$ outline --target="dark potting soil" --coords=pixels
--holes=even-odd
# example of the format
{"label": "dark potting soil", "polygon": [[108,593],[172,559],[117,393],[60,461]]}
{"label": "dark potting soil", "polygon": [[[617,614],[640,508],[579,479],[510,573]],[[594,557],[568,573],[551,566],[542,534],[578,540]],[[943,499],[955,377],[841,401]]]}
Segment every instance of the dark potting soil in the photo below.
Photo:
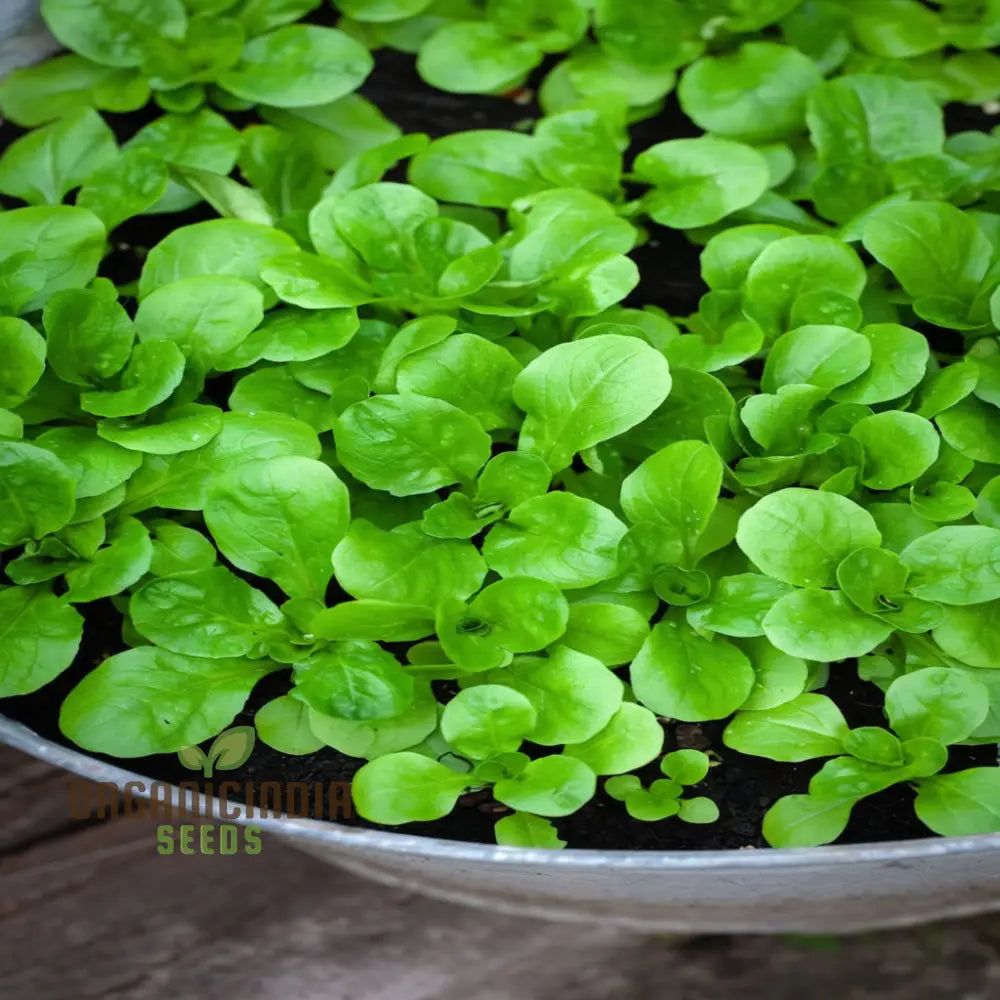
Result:
{"label": "dark potting soil", "polygon": [[[723,721],[694,724],[668,723],[666,751],[687,747],[711,751],[719,762],[691,793],[710,797],[721,809],[718,823],[696,827],[675,819],[648,824],[629,817],[622,804],[609,798],[600,786],[596,797],[575,815],[554,821],[560,835],[572,848],[630,850],[710,850],[766,847],[761,834],[762,817],[771,804],[783,795],[803,792],[822,761],[788,764],[740,755],[722,744]],[[123,647],[119,637],[120,617],[107,599],[85,607],[88,622],[77,663],[47,687],[30,695],[0,701],[0,712],[26,725],[43,737],[72,747],[58,730],[58,707],[74,685],[100,662]],[[349,783],[363,761],[348,757],[330,748],[300,757],[282,755],[259,741],[248,761],[238,769],[221,773],[216,778],[259,790],[262,783]],[[912,811],[913,792],[901,785],[859,803],[839,844],[920,838],[930,835]],[[510,811],[485,791],[466,794],[451,815],[439,821],[383,828],[354,816],[337,816],[342,823],[453,840],[493,843],[493,823]],[[884,724],[881,691],[858,678],[853,662],[832,665],[829,684],[824,690],[841,708],[851,727]],[[94,754],[98,758],[162,782],[201,782],[200,776],[182,767],[176,755],[158,755],[125,760]],[[252,725],[256,710],[288,689],[289,672],[281,671],[262,680],[232,725]],[[995,764],[995,746],[952,747],[947,771]],[[661,776],[656,761],[637,772],[647,783]]]}
{"label": "dark potting soil", "polygon": [[[555,821],[561,837],[577,849],[694,850],[766,847],[760,833],[763,814],[782,795],[803,792],[821,762],[787,764],[736,754],[721,743],[725,721],[696,724],[666,724],[667,750],[690,747],[712,751],[719,763],[692,793],[710,796],[720,808],[720,821],[707,826],[692,826],[675,819],[652,824],[634,820],[601,790],[589,804],[571,817]],[[540,114],[531,86],[513,97],[456,96],[431,89],[417,76],[411,56],[383,50],[376,55],[376,69],[361,91],[407,132],[426,132],[434,137],[476,128],[527,128]],[[83,644],[75,665],[39,693],[0,701],[0,712],[29,726],[42,736],[70,746],[58,730],[58,707],[74,685],[101,661],[124,648],[120,635],[121,618],[107,599],[80,608],[88,620]],[[634,305],[659,305],[672,315],[685,316],[696,310],[705,288],[699,274],[699,252],[681,232],[659,228],[632,254],[642,273],[641,284],[628,301]],[[301,757],[286,756],[259,742],[248,762],[223,778],[259,787],[262,782],[349,782],[363,762],[329,749]],[[177,227],[215,217],[209,206],[201,205],[181,214],[135,218],[118,227],[111,236],[112,251],[104,261],[100,272],[120,285],[137,279],[148,249]],[[839,844],[925,837],[929,834],[912,812],[913,791],[902,785],[859,803]],[[485,791],[465,795],[451,815],[439,821],[390,828],[397,831],[464,841],[493,843],[493,823],[508,811]],[[825,692],[837,702],[852,726],[884,724],[881,692],[858,678],[853,662],[833,665]],[[662,114],[633,126],[630,156],[662,140],[700,134],[671,97]],[[175,754],[125,760],[93,755],[158,780],[174,782],[195,780],[196,774],[183,768]],[[255,711],[288,688],[288,672],[280,672],[262,680],[233,724],[252,724]],[[988,130],[996,123],[977,108],[954,106],[946,109],[948,131]],[[130,114],[105,116],[121,142],[160,114],[153,105]],[[995,747],[952,747],[948,770],[995,764]],[[0,125],[0,151],[23,132],[8,122]],[[655,762],[638,773],[647,783],[661,774]],[[254,114],[229,115],[238,127],[256,121]],[[247,577],[254,585],[280,600],[269,582]],[[327,23],[333,12],[325,6],[309,19]],[[375,826],[353,816],[340,821],[361,826]],[[939,348],[948,352],[953,343],[944,335]],[[16,207],[10,199],[0,199],[6,207]]]}

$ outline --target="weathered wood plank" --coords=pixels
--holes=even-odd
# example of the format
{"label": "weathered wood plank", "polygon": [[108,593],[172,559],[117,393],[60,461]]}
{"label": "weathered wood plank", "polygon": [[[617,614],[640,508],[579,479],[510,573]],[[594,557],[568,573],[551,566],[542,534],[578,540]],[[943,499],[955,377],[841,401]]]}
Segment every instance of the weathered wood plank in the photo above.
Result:
{"label": "weathered wood plank", "polygon": [[23,846],[76,828],[80,824],[71,818],[69,796],[70,775],[7,747],[0,745],[0,814],[3,818],[0,828],[0,855],[16,850]]}
{"label": "weathered wood plank", "polygon": [[1000,995],[1000,918],[982,918],[911,931],[848,939],[820,949],[787,940],[745,937],[682,941],[634,935],[608,928],[550,924],[470,910],[369,883],[266,838],[260,856],[159,856],[151,824],[122,819],[90,826],[37,842],[0,862],[0,976],[4,996],[27,1000],[126,1000],[181,996],[197,1000],[227,1000],[244,994],[263,1000],[621,1000],[642,996],[710,1000],[731,996],[791,1000],[811,995],[839,1000],[992,1000]]}
{"label": "weathered wood plank", "polygon": [[151,826],[121,819],[25,851],[0,867],[0,931],[6,944],[0,957],[0,979],[13,996],[47,1000],[186,995],[207,1000],[252,992],[265,1000],[294,996],[372,1000],[437,998],[459,978],[471,983],[482,974],[501,975],[506,968],[542,964],[552,946],[584,952],[619,941],[621,933],[600,928],[587,929],[481,914],[370,884],[266,839],[260,856],[156,856]]}

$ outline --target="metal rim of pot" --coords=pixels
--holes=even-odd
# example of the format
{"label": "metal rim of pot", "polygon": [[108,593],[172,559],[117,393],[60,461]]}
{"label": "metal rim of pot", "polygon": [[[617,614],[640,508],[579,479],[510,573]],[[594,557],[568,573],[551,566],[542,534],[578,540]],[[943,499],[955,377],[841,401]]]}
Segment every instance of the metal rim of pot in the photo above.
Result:
{"label": "metal rim of pot", "polygon": [[[709,871],[752,871],[852,864],[860,862],[911,862],[935,857],[982,854],[1000,850],[1000,833],[948,838],[937,837],[867,844],[787,849],[680,851],[572,850],[525,849],[402,834],[311,819],[267,815],[236,818],[237,822],[254,825],[280,836],[301,838],[335,847],[361,848],[391,854],[420,854],[440,860],[483,862],[521,866],[527,864],[554,872],[560,869],[676,871],[698,869]],[[33,757],[94,782],[111,783],[123,789],[128,782],[150,785],[150,778],[104,762],[41,737],[27,727],[0,714],[0,741]],[[221,819],[218,800],[201,796],[202,815]],[[180,803],[180,789],[171,785],[173,804]]]}

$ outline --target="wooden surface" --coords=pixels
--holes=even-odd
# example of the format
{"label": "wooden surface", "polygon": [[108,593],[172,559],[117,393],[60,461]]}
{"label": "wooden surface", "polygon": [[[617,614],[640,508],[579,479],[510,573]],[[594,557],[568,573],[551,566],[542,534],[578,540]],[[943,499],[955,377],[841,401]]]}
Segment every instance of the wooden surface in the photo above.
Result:
{"label": "wooden surface", "polygon": [[1000,918],[981,918],[909,931],[838,940],[805,940],[741,937],[676,939],[641,936],[607,928],[552,924],[482,913],[370,884],[265,838],[260,856],[160,856],[152,826],[131,820],[73,821],[68,816],[67,776],[14,752],[0,748],[0,997],[18,1000],[221,1000],[252,996],[256,1000],[652,1000],[933,1000],[998,1000],[1000,996]]}

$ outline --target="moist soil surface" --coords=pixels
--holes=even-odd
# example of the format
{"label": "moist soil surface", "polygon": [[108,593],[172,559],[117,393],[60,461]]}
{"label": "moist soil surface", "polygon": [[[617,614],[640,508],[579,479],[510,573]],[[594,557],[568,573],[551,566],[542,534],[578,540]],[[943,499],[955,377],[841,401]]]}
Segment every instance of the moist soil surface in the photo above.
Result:
{"label": "moist soil surface", "polygon": [[[720,808],[720,820],[710,825],[694,826],[675,819],[650,824],[630,819],[622,804],[610,799],[601,789],[590,803],[570,817],[554,821],[561,837],[573,848],[632,850],[711,850],[767,847],[760,833],[763,814],[782,795],[803,792],[822,761],[788,764],[742,755],[725,747],[720,738],[726,721],[693,724],[667,723],[667,750],[689,747],[713,752],[720,762],[692,792],[712,798]],[[84,609],[88,619],[83,645],[76,663],[54,682],[35,694],[0,701],[0,712],[23,723],[44,737],[72,747],[59,731],[57,721],[59,705],[75,684],[106,657],[124,648],[119,636],[119,617],[109,601],[98,601]],[[258,741],[250,759],[239,769],[219,773],[215,778],[259,788],[262,782],[349,782],[364,761],[346,756],[330,748],[302,757],[283,755]],[[845,834],[836,842],[845,844],[921,838],[930,835],[912,811],[913,792],[906,786],[898,786],[857,804]],[[493,823],[509,811],[486,791],[467,794],[449,816],[436,822],[409,824],[385,829],[453,840],[494,843]],[[858,679],[854,662],[832,664],[829,683],[823,691],[837,702],[852,727],[884,724],[881,693],[875,686]],[[160,755],[122,760],[98,754],[92,755],[153,779],[175,783],[202,779],[180,765],[177,755]],[[272,698],[287,691],[289,672],[281,671],[261,680],[233,725],[252,725],[255,712]],[[980,747],[952,747],[948,770],[996,764],[996,748],[987,744]],[[646,783],[661,775],[655,762],[638,772]],[[337,819],[351,825],[378,827],[355,816]],[[446,698],[449,692],[439,687],[438,695]]]}
{"label": "moist soil surface", "polygon": [[[711,750],[719,762],[693,793],[708,796],[720,807],[720,821],[706,826],[688,825],[676,819],[653,823],[635,821],[600,789],[592,801],[574,815],[554,821],[560,835],[571,848],[633,850],[710,850],[766,847],[760,831],[764,812],[782,795],[803,792],[822,761],[789,764],[741,755],[722,745],[723,722],[666,725],[667,749],[690,748]],[[376,53],[376,69],[360,91],[406,132],[426,132],[434,138],[462,130],[528,128],[541,113],[533,98],[535,78],[526,89],[506,98],[448,94],[428,87],[416,74],[412,56],[385,50]],[[120,636],[120,617],[108,600],[78,607],[88,620],[78,662],[51,684],[32,695],[0,700],[0,712],[29,726],[43,737],[71,746],[58,730],[59,705],[75,684],[105,658],[125,648]],[[649,241],[632,253],[643,275],[627,305],[657,305],[676,317],[693,313],[706,289],[700,280],[699,251],[680,231],[657,228]],[[264,782],[349,782],[364,761],[345,756],[330,748],[302,757],[283,755],[258,741],[250,760],[239,769],[225,772],[224,779],[258,786]],[[216,217],[206,204],[184,213],[134,218],[116,229],[100,273],[120,285],[137,279],[147,250],[179,226]],[[857,804],[840,844],[921,838],[930,834],[912,812],[913,790],[900,785]],[[493,843],[493,823],[510,811],[484,791],[465,795],[451,815],[441,820],[384,829],[454,840]],[[858,678],[854,662],[832,664],[825,693],[834,698],[852,727],[884,724],[881,691]],[[700,134],[671,97],[661,114],[632,126],[630,157],[660,141]],[[196,774],[182,767],[174,754],[124,760],[92,755],[157,780],[174,782],[195,780]],[[287,671],[263,679],[233,724],[252,724],[255,711],[288,688]],[[997,122],[976,108],[952,105],[945,110],[948,131],[988,130]],[[996,747],[952,747],[947,770],[996,764]],[[122,142],[161,113],[153,105],[132,114],[104,116]],[[24,132],[9,123],[0,123],[0,150]],[[210,394],[224,402],[229,390],[225,378],[214,379]],[[230,564],[229,568],[280,601],[269,582],[246,576]],[[646,783],[661,775],[655,762],[638,773]],[[251,113],[227,116],[239,127],[259,120]],[[378,827],[355,816],[339,820],[352,825]],[[330,8],[309,19],[330,24]],[[946,335],[934,347],[947,353],[952,346]],[[347,599],[333,586],[329,600]],[[14,208],[19,203],[0,197],[3,207]],[[445,700],[452,691],[440,686],[437,695]]]}

